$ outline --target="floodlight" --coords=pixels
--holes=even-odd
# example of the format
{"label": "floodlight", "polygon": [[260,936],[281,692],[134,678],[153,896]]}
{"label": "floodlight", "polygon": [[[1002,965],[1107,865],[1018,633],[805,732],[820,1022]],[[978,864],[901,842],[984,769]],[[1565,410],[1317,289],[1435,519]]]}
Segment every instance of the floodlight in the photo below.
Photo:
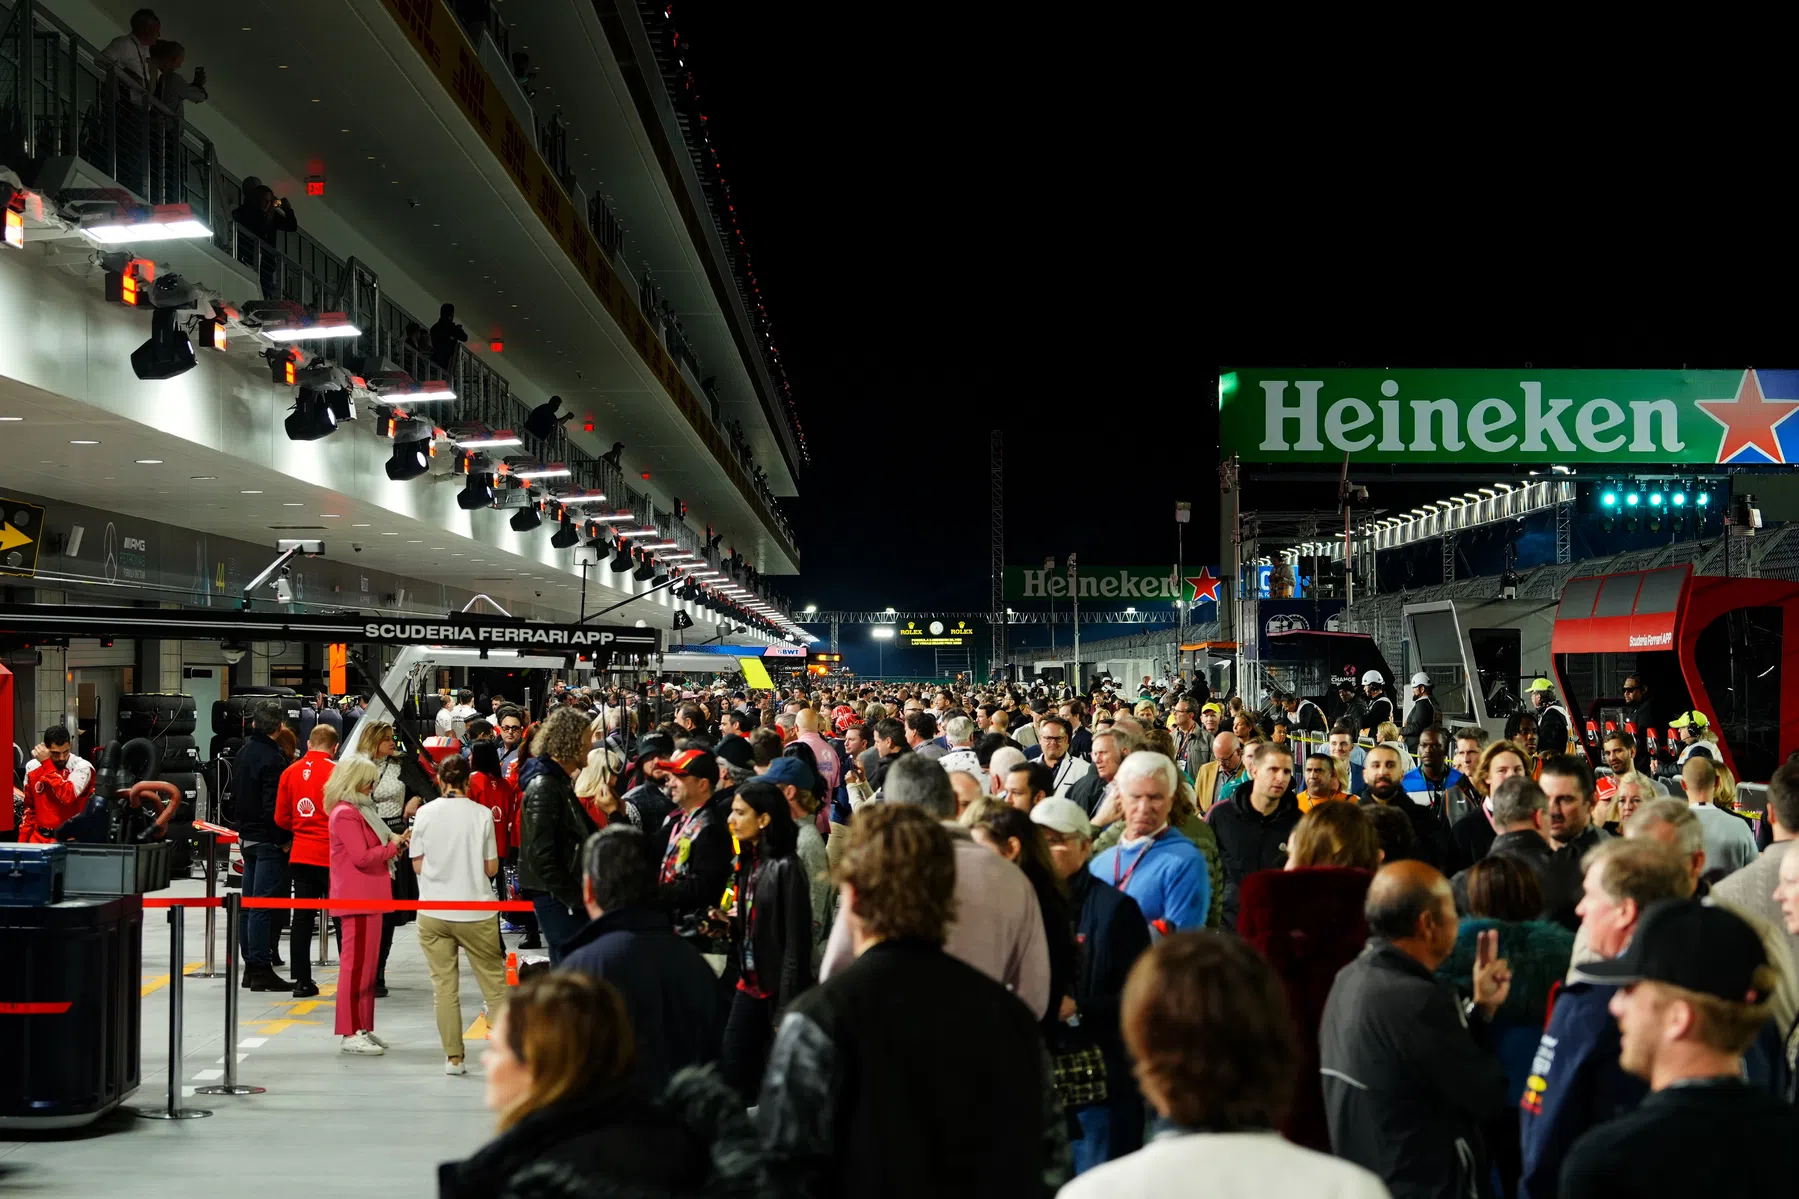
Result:
{"label": "floodlight", "polygon": [[394,481],[405,481],[416,478],[426,473],[429,467],[431,441],[428,437],[423,439],[396,440],[390,459],[385,468],[387,476]]}
{"label": "floodlight", "polygon": [[558,530],[551,539],[551,543],[554,548],[561,549],[573,548],[579,543],[580,533],[576,525],[565,517]]}
{"label": "floodlight", "polygon": [[491,473],[484,471],[471,471],[463,487],[457,497],[458,506],[464,510],[473,510],[485,507],[491,504],[494,495],[493,480]]}
{"label": "floodlight", "polygon": [[294,407],[284,423],[286,434],[291,440],[302,441],[318,440],[335,432],[338,426],[338,419],[332,410],[318,394],[303,390],[295,400]]}
{"label": "floodlight", "polygon": [[628,548],[620,545],[610,563],[610,570],[615,573],[622,573],[627,570],[631,569],[633,563],[632,556]]}
{"label": "floodlight", "polygon": [[527,502],[525,506],[516,511],[510,521],[510,527],[517,532],[528,532],[539,527],[542,522],[536,501],[531,500],[527,494]]}

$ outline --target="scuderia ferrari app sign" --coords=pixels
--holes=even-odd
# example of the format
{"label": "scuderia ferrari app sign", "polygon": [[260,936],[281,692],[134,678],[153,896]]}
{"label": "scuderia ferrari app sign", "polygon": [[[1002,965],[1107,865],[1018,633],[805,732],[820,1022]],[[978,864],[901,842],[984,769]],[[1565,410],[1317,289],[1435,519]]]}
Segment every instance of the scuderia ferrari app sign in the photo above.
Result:
{"label": "scuderia ferrari app sign", "polygon": [[364,640],[382,643],[460,645],[483,648],[511,648],[580,651],[599,649],[654,651],[658,646],[658,635],[652,630],[600,628],[587,626],[562,626],[527,623],[504,624],[447,620],[442,622],[420,621],[368,621],[363,627]]}

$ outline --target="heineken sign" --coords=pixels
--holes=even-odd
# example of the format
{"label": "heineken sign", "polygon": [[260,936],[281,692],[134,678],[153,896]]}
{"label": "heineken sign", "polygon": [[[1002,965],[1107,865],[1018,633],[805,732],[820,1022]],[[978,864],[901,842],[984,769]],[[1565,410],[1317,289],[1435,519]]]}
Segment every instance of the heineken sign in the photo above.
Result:
{"label": "heineken sign", "polygon": [[1799,370],[1679,371],[1381,370],[1239,369],[1220,374],[1222,452],[1250,462],[1341,462],[1346,454],[1360,463],[1432,462],[1471,463],[1753,465],[1799,463],[1799,400]]}
{"label": "heineken sign", "polygon": [[1219,581],[1210,567],[1189,568],[1189,578],[1180,578],[1172,565],[1150,566],[1081,566],[1072,574],[1065,566],[1049,570],[1041,566],[1006,566],[1003,591],[1007,602],[1063,601],[1078,597],[1081,602],[1170,603],[1184,598],[1188,603],[1217,601]]}

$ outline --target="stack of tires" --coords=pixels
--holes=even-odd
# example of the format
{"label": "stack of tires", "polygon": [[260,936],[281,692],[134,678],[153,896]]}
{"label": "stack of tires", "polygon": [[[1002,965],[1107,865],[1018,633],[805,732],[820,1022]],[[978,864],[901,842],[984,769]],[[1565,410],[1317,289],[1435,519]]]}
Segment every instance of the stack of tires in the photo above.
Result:
{"label": "stack of tires", "polygon": [[300,732],[301,717],[304,710],[296,692],[291,688],[267,686],[237,688],[231,696],[212,705],[213,753],[214,757],[231,757],[253,731],[251,712],[256,705],[271,698],[286,701],[283,706],[286,720],[293,725],[303,744],[305,733]]}
{"label": "stack of tires", "polygon": [[121,695],[117,723],[120,742],[141,738],[151,741],[158,750],[160,766],[154,777],[171,784],[183,795],[182,805],[170,824],[167,838],[171,846],[170,870],[175,877],[187,877],[192,861],[192,825],[195,818],[200,757],[194,736],[197,716],[195,699],[189,695],[170,693],[134,693]]}

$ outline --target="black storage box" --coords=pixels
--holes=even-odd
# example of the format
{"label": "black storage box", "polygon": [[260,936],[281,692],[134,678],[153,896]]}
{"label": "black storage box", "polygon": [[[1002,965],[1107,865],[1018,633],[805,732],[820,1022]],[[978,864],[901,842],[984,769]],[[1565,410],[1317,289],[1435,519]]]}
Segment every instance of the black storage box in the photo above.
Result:
{"label": "black storage box", "polygon": [[78,898],[47,906],[0,908],[0,988],[0,1109],[0,1129],[53,1129],[83,1126],[105,1114],[136,1090],[141,1079],[142,900],[134,895],[108,898]]}
{"label": "black storage box", "polygon": [[72,843],[67,843],[67,869],[62,889],[67,896],[141,894],[167,888],[170,883],[170,847],[166,841],[125,845]]}
{"label": "black storage box", "polygon": [[61,844],[0,843],[0,906],[35,906],[61,902],[65,891],[67,859],[66,848]]}

